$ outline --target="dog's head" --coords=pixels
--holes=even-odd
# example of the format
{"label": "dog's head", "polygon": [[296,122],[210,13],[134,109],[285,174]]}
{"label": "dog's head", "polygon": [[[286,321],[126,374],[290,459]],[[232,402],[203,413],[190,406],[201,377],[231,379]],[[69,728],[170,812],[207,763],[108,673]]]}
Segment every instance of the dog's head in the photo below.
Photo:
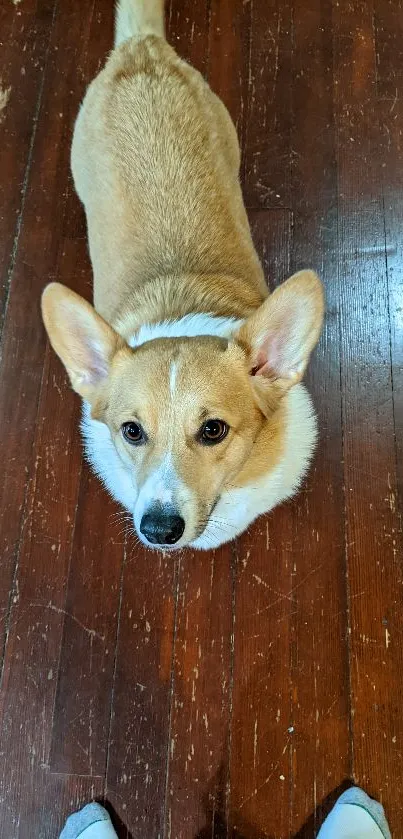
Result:
{"label": "dog's head", "polygon": [[230,339],[206,336],[187,338],[161,338],[149,341],[133,349],[98,315],[90,304],[73,292],[58,284],[51,284],[44,291],[42,303],[43,318],[52,346],[65,365],[73,387],[91,406],[92,417],[106,423],[119,456],[131,472],[133,484],[133,520],[140,539],[147,545],[166,548],[178,548],[193,542],[203,531],[223,490],[230,487],[246,463],[265,420],[277,411],[286,392],[302,378],[311,352],[319,337],[323,316],[323,295],[321,283],[313,272],[305,271],[295,275],[280,287],[250,316]]}

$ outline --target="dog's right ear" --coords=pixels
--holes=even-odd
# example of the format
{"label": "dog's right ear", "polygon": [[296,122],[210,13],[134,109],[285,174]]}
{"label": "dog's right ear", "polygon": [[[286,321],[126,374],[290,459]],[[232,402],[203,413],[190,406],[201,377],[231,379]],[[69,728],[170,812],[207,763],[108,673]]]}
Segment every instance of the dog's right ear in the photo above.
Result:
{"label": "dog's right ear", "polygon": [[308,269],[298,272],[276,289],[242,325],[235,337],[247,350],[252,386],[260,405],[265,405],[267,397],[272,398],[274,392],[280,397],[302,379],[311,353],[319,339],[324,313],[324,296],[322,284],[316,274]]}
{"label": "dog's right ear", "polygon": [[118,349],[124,345],[124,341],[101,316],[97,314],[94,308],[80,296],[59,283],[51,283],[45,289],[42,296],[42,315],[51,345],[65,366],[74,390],[91,402],[100,386],[108,376],[111,361]]}

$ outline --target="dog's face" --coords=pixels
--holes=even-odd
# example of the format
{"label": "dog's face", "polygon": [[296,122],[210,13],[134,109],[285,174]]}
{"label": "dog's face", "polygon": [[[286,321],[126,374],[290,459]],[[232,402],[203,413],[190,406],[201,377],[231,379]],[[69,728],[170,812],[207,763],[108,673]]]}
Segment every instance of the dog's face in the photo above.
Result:
{"label": "dog's face", "polygon": [[91,404],[92,416],[107,425],[119,456],[130,471],[133,485],[133,519],[139,537],[146,545],[168,549],[182,547],[194,541],[204,530],[224,489],[230,489],[238,473],[247,462],[266,417],[276,411],[289,387],[301,379],[311,351],[318,338],[323,315],[323,297],[320,283],[312,272],[301,272],[276,291],[245,323],[232,339],[210,337],[155,339],[132,350],[83,298],[55,283],[46,288],[43,299],[43,315],[52,345],[65,364],[73,386]]}
{"label": "dog's face", "polygon": [[94,408],[96,417],[106,422],[121,458],[131,468],[137,496],[133,495],[133,515],[136,529],[143,542],[159,545],[178,546],[190,543],[201,534],[224,487],[231,483],[247,458],[263,421],[263,416],[255,403],[242,349],[234,343],[219,338],[156,339],[134,350],[123,349],[117,355],[112,366],[108,383]]}

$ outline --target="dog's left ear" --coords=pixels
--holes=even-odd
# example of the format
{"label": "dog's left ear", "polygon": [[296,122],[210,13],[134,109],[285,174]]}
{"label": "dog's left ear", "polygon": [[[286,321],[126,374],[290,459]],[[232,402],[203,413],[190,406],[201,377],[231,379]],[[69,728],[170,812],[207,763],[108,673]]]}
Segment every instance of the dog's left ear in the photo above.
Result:
{"label": "dog's left ear", "polygon": [[88,302],[74,292],[59,283],[51,283],[45,289],[42,296],[42,313],[45,326],[53,348],[65,366],[73,388],[83,397],[92,402],[108,375],[112,358],[124,342],[112,328],[95,310]]}
{"label": "dog's left ear", "polygon": [[304,270],[295,274],[275,290],[253,315],[248,318],[234,338],[247,349],[251,375],[256,376],[256,386],[263,386],[262,378],[276,383],[279,392],[285,392],[292,386],[301,380],[306,369],[310,355],[318,340],[322,325],[324,313],[324,296],[322,284],[314,271]]}

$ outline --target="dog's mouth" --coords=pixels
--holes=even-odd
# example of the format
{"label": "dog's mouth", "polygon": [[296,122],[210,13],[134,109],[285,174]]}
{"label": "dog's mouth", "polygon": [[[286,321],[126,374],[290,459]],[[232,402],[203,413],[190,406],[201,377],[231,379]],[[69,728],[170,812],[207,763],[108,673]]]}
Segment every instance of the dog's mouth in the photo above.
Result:
{"label": "dog's mouth", "polygon": [[198,526],[194,538],[193,536],[192,542],[201,537],[204,532],[210,523],[211,517],[214,511],[215,510],[220,499],[220,495],[217,495],[212,504],[208,513],[200,522]]}

